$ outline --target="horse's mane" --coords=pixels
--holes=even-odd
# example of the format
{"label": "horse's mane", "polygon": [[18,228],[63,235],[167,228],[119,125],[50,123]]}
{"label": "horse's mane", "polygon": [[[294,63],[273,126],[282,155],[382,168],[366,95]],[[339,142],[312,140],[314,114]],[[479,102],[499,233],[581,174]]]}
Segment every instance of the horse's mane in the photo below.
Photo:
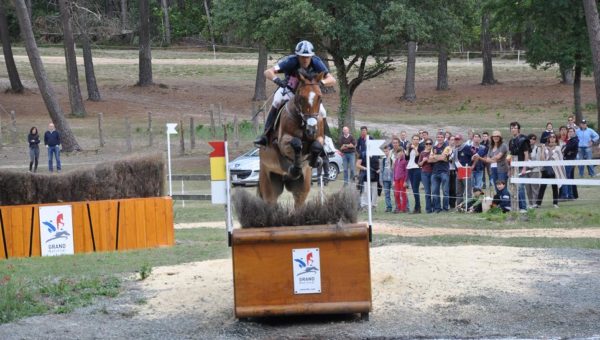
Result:
{"label": "horse's mane", "polygon": [[310,81],[311,81],[320,73],[314,72],[310,72],[304,69],[300,68],[298,71],[299,75],[300,74],[306,79]]}

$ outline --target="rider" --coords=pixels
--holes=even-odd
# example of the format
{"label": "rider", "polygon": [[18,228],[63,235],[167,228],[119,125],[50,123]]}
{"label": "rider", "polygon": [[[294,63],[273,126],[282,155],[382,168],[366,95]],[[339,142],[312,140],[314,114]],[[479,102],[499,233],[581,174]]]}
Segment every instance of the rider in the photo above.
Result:
{"label": "rider", "polygon": [[[321,82],[323,86],[331,86],[335,85],[336,81],[320,58],[315,55],[313,45],[308,41],[304,40],[299,42],[296,46],[294,55],[290,55],[284,58],[275,65],[264,72],[265,77],[272,80],[279,87],[275,93],[271,108],[268,114],[265,125],[263,134],[256,139],[254,143],[259,146],[266,146],[267,142],[267,135],[273,127],[277,113],[283,103],[293,98],[293,94],[298,84],[298,71],[301,68],[309,72],[318,73],[324,72],[324,76]],[[321,103],[320,112],[325,121],[326,111]],[[286,79],[282,79],[275,74],[284,73]]]}

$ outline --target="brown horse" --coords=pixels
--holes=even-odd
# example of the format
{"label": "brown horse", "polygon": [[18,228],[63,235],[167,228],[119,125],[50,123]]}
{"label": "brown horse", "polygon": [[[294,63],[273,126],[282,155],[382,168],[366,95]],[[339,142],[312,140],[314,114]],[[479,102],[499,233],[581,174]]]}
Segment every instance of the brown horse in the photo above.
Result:
{"label": "brown horse", "polygon": [[284,187],[293,194],[295,206],[298,207],[304,204],[310,190],[312,167],[316,166],[323,147],[324,130],[323,119],[319,113],[322,94],[318,84],[325,74],[309,74],[300,70],[299,79],[299,84],[292,100],[288,101],[280,110],[278,124],[276,123],[275,133],[270,136],[268,145],[260,150],[259,196],[265,201],[271,204],[275,204]]}

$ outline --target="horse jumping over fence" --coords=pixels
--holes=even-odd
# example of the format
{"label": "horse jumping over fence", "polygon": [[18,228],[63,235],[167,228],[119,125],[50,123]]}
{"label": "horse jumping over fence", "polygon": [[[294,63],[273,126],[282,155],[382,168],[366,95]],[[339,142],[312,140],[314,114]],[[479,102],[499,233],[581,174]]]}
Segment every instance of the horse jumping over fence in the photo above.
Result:
{"label": "horse jumping over fence", "polygon": [[284,105],[280,111],[278,122],[274,133],[270,136],[268,145],[260,150],[259,196],[265,201],[274,205],[283,191],[284,187],[293,194],[295,207],[303,206],[310,190],[312,170],[320,160],[319,156],[323,149],[324,127],[323,118],[319,113],[322,95],[319,84],[324,75],[323,73],[311,74],[300,70],[299,75],[299,84],[293,98]]}

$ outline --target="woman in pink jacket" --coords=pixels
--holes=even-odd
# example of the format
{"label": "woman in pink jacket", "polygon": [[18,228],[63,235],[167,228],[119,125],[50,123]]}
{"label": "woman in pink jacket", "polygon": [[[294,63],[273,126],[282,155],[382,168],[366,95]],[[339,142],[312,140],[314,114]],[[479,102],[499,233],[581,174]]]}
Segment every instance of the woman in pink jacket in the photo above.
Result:
{"label": "woman in pink jacket", "polygon": [[396,154],[396,159],[394,163],[394,172],[393,170],[394,178],[394,194],[396,206],[394,213],[407,212],[407,205],[406,182],[408,173],[407,166],[408,162],[403,148],[400,146]]}

